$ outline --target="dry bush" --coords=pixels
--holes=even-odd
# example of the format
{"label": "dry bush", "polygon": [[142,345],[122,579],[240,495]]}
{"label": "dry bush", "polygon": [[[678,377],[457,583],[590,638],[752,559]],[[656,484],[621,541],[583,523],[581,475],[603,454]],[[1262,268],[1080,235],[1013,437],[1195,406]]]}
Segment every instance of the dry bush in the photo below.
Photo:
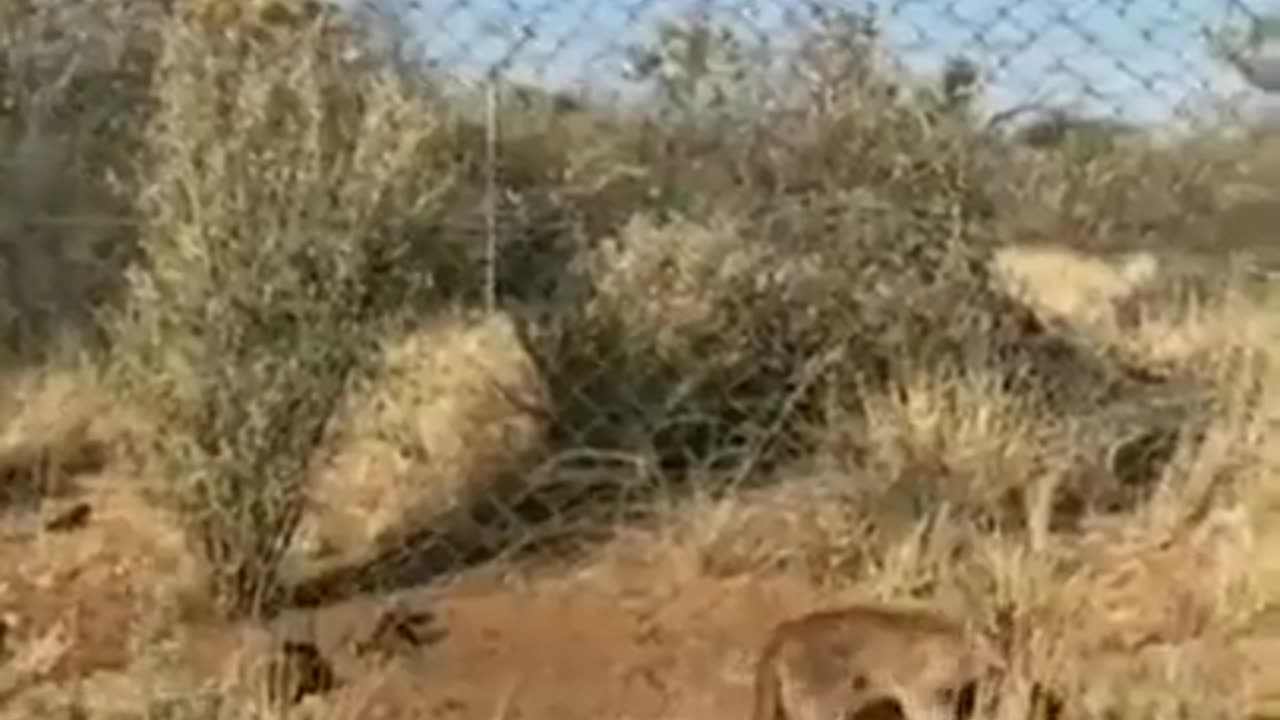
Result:
{"label": "dry bush", "polygon": [[432,217],[438,191],[448,183],[435,143],[438,112],[389,75],[353,73],[323,25],[288,37],[254,39],[233,29],[218,34],[177,20],[168,27],[155,87],[159,105],[146,137],[153,167],[142,195],[142,259],[129,273],[129,303],[113,322],[112,376],[121,395],[147,408],[158,431],[146,439],[154,464],[149,473],[183,511],[196,550],[209,566],[214,594],[227,612],[259,611],[278,585],[277,565],[299,521],[309,463],[350,377],[373,342],[382,316],[409,304],[420,279],[429,283],[430,268],[408,267],[410,224]]}
{"label": "dry bush", "polygon": [[[894,67],[882,42],[881,29],[875,18],[863,13],[815,5],[804,9],[812,15],[797,31],[795,44],[782,52],[744,34],[714,15],[690,15],[658,24],[654,39],[636,51],[640,75],[654,91],[657,118],[634,146],[646,148],[653,169],[651,193],[664,198],[671,210],[695,216],[725,206],[754,210],[779,195],[823,194],[871,187],[895,207],[955,213],[970,219],[990,212],[984,197],[994,155],[973,121],[973,103],[982,93],[975,80],[949,67],[937,78],[915,77]],[[704,43],[706,56],[717,58],[713,68],[682,50],[692,43]]]}
{"label": "dry bush", "polygon": [[1280,143],[1273,133],[1242,133],[1239,125],[1228,121],[1225,126],[1207,127],[1179,146],[1169,148],[1170,152],[1182,154],[1186,162],[1197,162],[1206,167],[1205,180],[1212,180],[1215,200],[1212,214],[1206,217],[1193,215],[1187,218],[1181,232],[1161,234],[1162,244],[1191,248],[1214,257],[1241,251],[1253,255],[1267,267],[1275,267],[1274,244],[1276,221],[1280,213],[1280,194],[1276,182]]}
{"label": "dry bush", "polygon": [[208,30],[219,32],[232,27],[238,32],[250,26],[254,32],[271,27],[295,31],[302,29],[323,14],[336,12],[336,8],[311,0],[176,0],[171,11],[187,20],[201,24]]}
{"label": "dry bush", "polygon": [[[683,94],[706,95],[696,67],[680,67],[679,52],[670,53],[672,66],[642,80],[657,88],[660,98],[649,110],[621,109],[585,98],[554,96],[519,87],[502,104],[499,218],[504,246],[499,271],[503,296],[519,301],[539,301],[570,258],[620,233],[633,217],[643,215],[660,224],[675,218],[738,217],[766,223],[776,203],[813,204],[814,221],[851,194],[866,191],[885,206],[934,218],[954,214],[967,221],[990,213],[984,188],[996,173],[1000,152],[984,140],[961,103],[949,102],[933,82],[896,74],[880,63],[849,73],[853,79],[827,91],[818,81],[775,77],[776,64],[840,66],[879,52],[879,36],[852,17],[837,14],[814,25],[794,52],[765,62],[747,53],[732,55],[725,77],[738,78],[716,89],[727,97],[722,103],[687,102]],[[464,162],[459,176],[470,192],[460,192],[449,222],[478,235],[484,221],[478,211],[485,178],[483,125],[462,121],[451,133]],[[707,27],[663,28],[651,44],[656,54],[680,39],[670,33],[706,31],[711,43],[741,44],[750,42],[710,18]],[[768,109],[753,94],[765,85],[782,86],[799,88]],[[821,112],[806,109],[806,93],[828,94]]]}
{"label": "dry bush", "polygon": [[1057,142],[1036,149],[1010,142],[1001,166],[1004,179],[992,187],[993,197],[1005,211],[1002,232],[1014,240],[1047,242],[1094,251],[1119,249],[1148,244],[1154,238],[1164,247],[1197,246],[1219,211],[1222,198],[1220,185],[1225,176],[1227,164],[1218,157],[1196,146],[1195,139],[1159,140],[1137,127],[1120,132],[1104,129],[1092,132],[1087,125],[1082,129],[1067,129]]}
{"label": "dry bush", "polygon": [[382,342],[380,368],[353,383],[335,423],[334,458],[311,487],[313,514],[307,518],[313,542],[350,560],[370,551],[378,537],[418,528],[447,512],[472,503],[498,485],[533,470],[544,451],[548,399],[543,382],[508,317],[496,314],[476,318],[446,315],[417,330]]}
{"label": "dry bush", "polygon": [[1067,119],[1054,142],[1029,144],[1016,136],[1008,139],[1000,168],[1002,181],[990,184],[991,198],[1001,209],[1000,234],[1012,241],[1042,243],[1093,252],[1148,250],[1163,254],[1192,254],[1195,261],[1218,264],[1233,255],[1244,254],[1265,268],[1276,264],[1271,242],[1280,199],[1274,190],[1276,139],[1239,132],[1238,117],[1223,125],[1207,125],[1173,135],[1156,128],[1110,127],[1107,120]]}
{"label": "dry bush", "polygon": [[994,276],[989,261],[1015,211],[994,201],[1019,180],[1007,173],[1009,145],[975,124],[969,100],[957,99],[954,79],[940,85],[892,70],[882,61],[875,25],[838,13],[821,19],[785,62],[815,70],[771,110],[744,105],[772,71],[730,50],[745,41],[707,19],[698,20],[742,72],[704,76],[661,48],[700,28],[668,26],[652,55],[659,119],[642,126],[612,125],[623,136],[599,154],[622,204],[632,205],[630,220],[599,221],[616,232],[591,239],[559,280],[551,309],[535,316],[532,345],[548,378],[558,413],[552,436],[557,447],[585,446],[638,453],[669,469],[708,465],[740,478],[753,475],[777,459],[804,453],[807,442],[796,430],[825,422],[826,402],[855,412],[858,397],[910,371],[947,367],[987,372],[1004,391],[1042,396],[1054,412],[1093,412],[1157,392],[1119,358],[1095,352],[1073,328],[1052,328]]}
{"label": "dry bush", "polygon": [[914,217],[866,190],[842,195],[828,207],[779,201],[771,215],[749,221],[723,213],[698,224],[681,218],[664,224],[640,216],[584,257],[577,270],[577,290],[534,340],[557,402],[556,443],[636,451],[672,469],[705,464],[744,478],[780,458],[802,454],[810,444],[803,430],[865,413],[860,398],[915,371],[989,373],[991,385],[1010,397],[1027,393],[1029,403],[1045,402],[1050,412],[1094,412],[1161,390],[1144,386],[1132,370],[1086,346],[1074,333],[1050,328],[992,277],[980,238],[967,236],[962,222]]}

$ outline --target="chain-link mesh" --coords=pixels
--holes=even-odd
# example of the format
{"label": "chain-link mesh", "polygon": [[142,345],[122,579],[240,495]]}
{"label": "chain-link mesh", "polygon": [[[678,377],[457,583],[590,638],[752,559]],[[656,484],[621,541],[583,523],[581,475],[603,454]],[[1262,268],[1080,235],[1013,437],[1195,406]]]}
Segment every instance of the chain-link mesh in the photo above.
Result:
{"label": "chain-link mesh", "polygon": [[[170,408],[174,454],[198,467],[229,520],[251,524],[272,501],[289,506],[271,521],[288,534],[304,487],[336,513],[330,542],[371,532],[385,557],[316,581],[303,594],[329,595],[363,578],[421,577],[612,526],[690,496],[758,485],[785,473],[853,477],[856,493],[899,493],[920,507],[947,503],[992,525],[1004,522],[1035,463],[1005,456],[975,466],[944,425],[962,418],[956,394],[977,387],[1004,410],[1072,418],[1069,455],[1103,469],[1063,491],[1077,507],[1118,505],[1167,461],[1180,433],[1198,433],[1203,409],[1191,386],[1046,321],[992,269],[997,251],[1013,243],[1051,242],[1089,250],[1162,246],[1267,250],[1280,206],[1280,154],[1266,114],[1279,37],[1261,7],[1234,0],[1047,0],[860,3],[808,0],[386,0],[333,6],[301,0],[152,2],[165,24],[181,6],[198,9],[150,36],[132,4],[35,1],[4,6],[6,52],[0,65],[0,321],[13,346],[60,322],[64,305],[136,311],[114,327],[114,350],[136,343],[134,382]],[[284,6],[320,8],[370,33],[237,33],[223,8],[252,5],[269,26],[289,26]],[[885,435],[884,412],[920,413],[915,428],[954,455],[914,453],[916,439]],[[273,562],[284,552],[273,537],[214,539]],[[910,379],[940,378],[933,407],[915,408]],[[332,481],[311,478],[312,456],[336,448]],[[250,493],[266,468],[280,478],[283,500]],[[1038,447],[1058,443],[1022,426],[1001,428]],[[67,220],[113,215],[110,228]],[[296,417],[333,406],[335,418]]]}
{"label": "chain-link mesh", "polygon": [[[654,169],[596,144],[573,148],[555,163],[537,153],[538,135],[572,143],[605,107],[651,118],[713,118],[732,133],[762,135],[783,114],[824,113],[874,84],[897,98],[899,89],[960,107],[975,127],[1034,145],[1057,144],[1068,133],[1107,141],[1134,131],[1156,136],[1205,126],[1225,135],[1270,124],[1270,93],[1280,88],[1280,37],[1264,8],[1240,0],[1140,2],[913,2],[871,3],[804,0],[572,1],[555,3],[514,0],[411,2],[388,0],[357,5],[398,37],[402,55],[421,65],[482,128],[486,191],[471,216],[455,218],[457,231],[495,255],[530,288],[527,238],[562,236],[571,220],[523,190],[544,172],[561,172],[562,190],[588,183],[614,188]],[[1151,221],[1095,213],[1091,207],[1076,210],[1065,232],[1097,240],[1119,222],[1131,234],[1150,234]],[[1204,210],[1207,202],[1185,176],[1168,180],[1173,197],[1149,192],[1149,215],[1167,214],[1170,205]],[[1137,188],[1116,188],[1117,177],[1082,177],[1077,166],[1075,182],[1094,186],[1092,199],[1137,208]],[[668,137],[665,148],[652,148],[667,166],[687,160],[690,171],[701,165]],[[502,295],[498,258],[490,258],[489,296]],[[774,133],[774,154],[792,152],[796,142]],[[576,210],[594,217],[601,213],[580,203]],[[1078,198],[1059,197],[1059,207]]]}
{"label": "chain-link mesh", "polygon": [[[536,449],[516,440],[521,461],[484,479],[480,498],[425,530],[389,534],[381,574],[392,568],[427,574],[619,522],[691,491],[712,493],[761,481],[818,457],[844,459],[820,472],[855,474],[878,487],[908,475],[929,488],[913,502],[991,503],[1018,491],[1018,472],[982,471],[987,487],[947,483],[966,473],[923,457],[872,458],[876,421],[867,403],[911,370],[944,373],[960,368],[994,379],[996,392],[1030,398],[1089,426],[1063,454],[1106,456],[1116,483],[1069,489],[1080,503],[1112,503],[1167,459],[1200,405],[1156,375],[1048,326],[991,274],[992,253],[1008,242],[1051,241],[1097,250],[1165,244],[1211,246],[1245,227],[1258,238],[1265,222],[1223,220],[1274,205],[1275,198],[1233,206],[1242,188],[1265,185],[1268,170],[1238,164],[1265,120],[1269,49],[1262,9],[1245,3],[1156,0],[859,3],[792,1],[469,0],[377,8],[407,33],[401,47],[464,119],[455,140],[470,153],[466,199],[449,211],[440,240],[462,257],[457,295],[504,319],[484,326],[504,339],[464,361],[470,366],[526,358],[535,371],[508,382],[471,378],[499,405],[538,429]],[[461,422],[448,432],[482,432]]]}
{"label": "chain-link mesh", "polygon": [[[787,64],[764,91],[782,94],[790,83],[825,80],[797,62],[797,50],[821,30],[830,44],[852,43],[854,37],[829,34],[839,16],[855,16],[875,25],[884,60],[910,72],[936,73],[947,58],[964,57],[975,63],[990,91],[990,110],[997,113],[1015,106],[1065,106],[1133,121],[1158,121],[1211,109],[1213,104],[1248,92],[1252,83],[1225,59],[1215,39],[1222,31],[1265,28],[1264,6],[1236,0],[1110,0],[1076,3],[1029,0],[986,2],[910,0],[882,3],[800,0],[683,0],[572,0],[551,3],[516,0],[437,1],[375,6],[415,29],[415,41],[430,64],[471,85],[496,78],[552,91],[578,91],[636,97],[638,80],[681,75],[689,82],[726,83],[747,68],[759,73],[761,66]],[[1279,82],[1265,67],[1267,60],[1240,44],[1241,60],[1256,67],[1262,88]]]}

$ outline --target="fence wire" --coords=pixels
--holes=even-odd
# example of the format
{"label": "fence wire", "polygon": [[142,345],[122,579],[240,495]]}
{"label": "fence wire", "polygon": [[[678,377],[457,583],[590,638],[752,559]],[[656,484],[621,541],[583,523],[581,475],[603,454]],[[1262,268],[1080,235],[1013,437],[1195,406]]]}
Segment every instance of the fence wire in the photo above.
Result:
{"label": "fence wire", "polygon": [[[516,0],[475,0],[468,2],[415,2],[393,9],[379,3],[379,12],[394,12],[399,22],[421,29],[420,47],[428,61],[470,84],[497,76],[550,89],[625,94],[636,92],[637,75],[686,74],[689,80],[713,84],[750,66],[789,64],[774,80],[776,93],[814,71],[798,63],[797,51],[818,32],[833,46],[856,40],[832,35],[834,20],[856,16],[875,25],[886,60],[910,72],[935,73],[948,57],[964,56],[977,66],[999,103],[1077,104],[1083,109],[1131,119],[1165,119],[1259,86],[1270,87],[1280,81],[1256,47],[1235,43],[1239,63],[1224,62],[1223,47],[1212,40],[1220,32],[1265,28],[1265,6],[1240,0],[1108,0],[1067,4],[1050,0],[976,1],[901,0],[883,3],[807,0],[640,0],[568,0],[553,3]],[[1256,77],[1241,77],[1242,63]]]}
{"label": "fence wire", "polygon": [[[501,553],[625,519],[690,490],[717,491],[752,483],[802,459],[827,458],[822,473],[862,477],[873,494],[909,477],[928,486],[913,502],[973,501],[968,491],[943,485],[973,471],[910,455],[914,438],[867,438],[885,414],[910,409],[869,404],[906,357],[983,369],[1098,428],[1070,452],[1113,452],[1116,436],[1143,448],[1159,443],[1194,411],[1182,400],[1138,390],[1135,377],[1046,330],[983,269],[992,247],[1006,240],[1050,240],[1099,249],[1157,243],[1212,244],[1233,233],[1258,235],[1266,220],[1222,226],[1223,191],[1251,181],[1219,174],[1227,156],[1195,156],[1146,144],[1224,138],[1265,125],[1267,92],[1274,87],[1265,9],[1241,1],[1119,0],[1069,3],[1046,0],[856,3],[801,0],[556,0],[469,0],[380,7],[410,32],[405,45],[483,129],[483,204],[449,218],[450,233],[484,257],[482,304],[511,318],[540,378],[515,407],[535,408],[547,445],[513,490],[488,493],[462,524],[491,528],[493,537],[460,539],[438,524],[424,541],[448,568],[472,554]],[[980,493],[1000,494],[1018,482],[1017,473],[987,467],[982,482],[1005,478]],[[424,538],[396,537],[393,547],[423,547]]]}
{"label": "fence wire", "polygon": [[[966,1],[901,0],[885,3],[808,0],[570,0],[540,3],[533,0],[385,1],[358,6],[400,39],[403,54],[426,68],[484,123],[486,191],[482,212],[456,220],[460,232],[482,239],[487,255],[523,252],[510,244],[528,238],[530,199],[501,174],[521,160],[511,158],[512,148],[551,126],[569,124],[586,103],[651,115],[715,116],[737,128],[759,132],[781,110],[822,111],[838,96],[874,80],[965,97],[965,111],[982,127],[1019,132],[1028,143],[1056,143],[1069,126],[1112,136],[1138,129],[1155,133],[1212,125],[1225,132],[1269,126],[1272,108],[1267,95],[1280,89],[1280,34],[1263,7],[1243,0],[1109,0],[1067,4],[1052,0]],[[498,303],[499,260],[488,256],[485,296]],[[557,234],[556,226],[573,220],[542,210],[538,235]],[[1143,221],[1121,220],[1135,230]]]}
{"label": "fence wire", "polygon": [[[376,539],[388,552],[370,576],[429,575],[632,519],[689,496],[761,484],[784,473],[857,479],[850,492],[998,514],[1040,459],[969,452],[988,437],[951,437],[981,395],[999,418],[1018,419],[1024,402],[1073,419],[1070,452],[1103,469],[1091,488],[1068,488],[1080,503],[1115,504],[1200,408],[1148,368],[1133,368],[1047,323],[992,270],[995,252],[1015,242],[1051,242],[1100,251],[1151,246],[1271,251],[1280,202],[1280,148],[1266,114],[1280,38],[1263,7],[1240,0],[903,0],[875,4],[809,0],[386,0],[345,6],[414,83],[380,85],[309,54],[316,97],[355,98],[332,112],[362,113],[379,101],[398,116],[341,118],[342,133],[289,103],[292,78],[268,63],[248,64],[262,84],[240,83],[237,57],[177,66],[213,82],[167,85],[170,126],[151,122],[157,40],[133,35],[133,4],[45,2],[18,34],[8,23],[0,109],[0,321],[11,338],[37,337],[62,318],[64,306],[117,302],[142,229],[159,224],[152,241],[207,277],[189,285],[166,278],[177,316],[195,330],[170,346],[196,389],[178,421],[236,428],[243,398],[264,403],[265,428],[293,433],[295,404],[235,384],[258,375],[260,358],[352,343],[350,337],[313,338],[295,311],[305,305],[345,332],[350,312],[327,305],[321,268],[344,267],[350,244],[408,238],[371,262],[371,308],[403,286],[436,302],[417,326],[405,321],[409,300],[385,326],[415,330],[385,341],[384,375],[358,388],[353,430],[376,439],[343,482],[358,483],[384,465],[396,480],[361,494],[338,482],[332,506],[384,499],[415,516]],[[126,175],[156,132],[169,156],[152,159],[220,203],[221,216],[196,203],[140,219],[123,188],[176,193],[187,185]],[[373,134],[413,125],[419,101],[448,120],[432,127],[446,149],[405,164],[396,136],[358,147],[322,144],[354,127]],[[263,137],[227,137],[224,112],[199,104],[221,93],[300,132],[274,134],[272,122],[243,123]],[[382,186],[344,198],[309,183],[349,181],[356,165]],[[273,275],[287,278],[285,300],[221,267]],[[997,428],[1038,449],[1068,442],[1013,426]],[[268,343],[269,349],[234,346],[235,372],[210,356],[217,343]],[[119,30],[84,54],[77,44],[111,17]],[[221,151],[228,191],[208,177],[209,144]],[[202,310],[223,306],[227,333],[204,332]],[[311,175],[269,165],[276,154],[313,163]],[[274,437],[240,450],[251,464],[281,445]],[[413,191],[447,184],[427,217]],[[287,390],[307,362],[273,366]],[[129,217],[110,226],[67,222],[67,218]],[[268,322],[278,322],[300,342],[283,342]],[[233,46],[199,33],[211,53]],[[110,184],[91,170],[121,168]],[[418,507],[445,510],[425,524]],[[357,223],[341,211],[364,201]],[[272,231],[289,242],[254,243]]]}

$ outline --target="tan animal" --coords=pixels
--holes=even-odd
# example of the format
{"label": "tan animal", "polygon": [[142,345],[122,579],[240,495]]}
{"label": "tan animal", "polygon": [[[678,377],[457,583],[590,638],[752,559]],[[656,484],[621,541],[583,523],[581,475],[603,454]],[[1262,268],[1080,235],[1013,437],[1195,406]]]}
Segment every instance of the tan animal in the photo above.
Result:
{"label": "tan animal", "polygon": [[756,666],[753,720],[843,720],[856,717],[884,717],[894,704],[906,720],[949,720],[960,715],[963,704],[972,703],[978,680],[1000,665],[993,648],[971,633],[960,623],[934,611],[869,605],[860,605],[815,613],[781,623],[774,630]]}

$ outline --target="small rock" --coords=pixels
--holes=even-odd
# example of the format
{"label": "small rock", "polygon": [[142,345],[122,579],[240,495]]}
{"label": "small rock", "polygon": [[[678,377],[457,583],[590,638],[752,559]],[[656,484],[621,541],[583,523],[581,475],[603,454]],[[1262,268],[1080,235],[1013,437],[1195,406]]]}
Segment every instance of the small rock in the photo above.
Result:
{"label": "small rock", "polygon": [[88,502],[80,501],[72,504],[52,514],[44,521],[44,529],[49,532],[66,532],[82,528],[87,524],[92,514],[92,507]]}

